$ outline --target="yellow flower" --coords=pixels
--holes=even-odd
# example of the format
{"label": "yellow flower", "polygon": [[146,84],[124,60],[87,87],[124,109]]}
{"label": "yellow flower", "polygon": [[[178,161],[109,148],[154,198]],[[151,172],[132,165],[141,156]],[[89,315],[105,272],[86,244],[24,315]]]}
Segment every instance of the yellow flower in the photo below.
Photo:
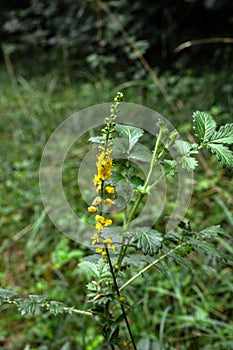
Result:
{"label": "yellow flower", "polygon": [[106,219],[104,225],[104,226],[108,226],[112,224],[112,220],[110,219]]}
{"label": "yellow flower", "polygon": [[106,244],[108,249],[112,249],[114,252],[116,249],[116,247],[112,244],[112,240],[109,238],[107,238],[103,240],[103,244],[104,242],[105,246]]}
{"label": "yellow flower", "polygon": [[102,224],[98,222],[95,226],[95,228],[99,231],[101,231],[103,228],[104,227],[103,224]]}
{"label": "yellow flower", "polygon": [[105,248],[98,247],[97,249],[96,247],[96,252],[99,253],[103,251],[104,249]]}
{"label": "yellow flower", "polygon": [[124,302],[125,301],[125,297],[124,296],[120,296],[119,298],[120,302]]}
{"label": "yellow flower", "polygon": [[95,206],[100,204],[102,200],[100,196],[98,196],[93,200],[92,205]]}
{"label": "yellow flower", "polygon": [[112,199],[108,198],[106,198],[105,201],[107,205],[112,206],[110,205],[114,204],[114,201]]}
{"label": "yellow flower", "polygon": [[112,224],[112,220],[110,219],[105,219],[104,217],[100,215],[96,215],[95,218],[95,219],[97,222],[97,224],[95,226],[98,231],[102,230],[104,228],[102,227],[108,226]]}
{"label": "yellow flower", "polygon": [[101,253],[103,257],[104,256],[107,255],[105,248],[99,247],[100,248],[96,248],[96,252],[99,253]]}
{"label": "yellow flower", "polygon": [[105,189],[106,192],[110,194],[114,194],[115,192],[114,187],[110,186],[106,186]]}
{"label": "yellow flower", "polygon": [[88,212],[93,213],[97,211],[97,208],[93,206],[89,206],[91,207],[88,207]]}
{"label": "yellow flower", "polygon": [[111,238],[107,238],[103,240],[103,243],[112,243],[112,242]]}
{"label": "yellow flower", "polygon": [[95,218],[95,220],[103,224],[105,223],[105,218],[104,217],[100,215],[96,215]]}
{"label": "yellow flower", "polygon": [[99,237],[97,233],[96,232],[92,238],[92,245],[93,245],[99,242]]}

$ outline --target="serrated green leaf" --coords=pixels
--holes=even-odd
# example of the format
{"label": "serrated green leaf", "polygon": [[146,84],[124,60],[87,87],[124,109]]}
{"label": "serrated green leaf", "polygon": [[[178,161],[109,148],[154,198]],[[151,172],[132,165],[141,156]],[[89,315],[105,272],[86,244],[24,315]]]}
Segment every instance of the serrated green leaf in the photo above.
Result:
{"label": "serrated green leaf", "polygon": [[169,160],[165,159],[164,162],[163,166],[164,168],[165,173],[170,175],[173,176],[176,174],[177,170],[176,165],[176,161],[174,160]]}
{"label": "serrated green leaf", "polygon": [[204,112],[197,111],[193,113],[194,125],[195,134],[201,142],[207,142],[211,137],[215,131],[216,127],[216,123],[212,117],[208,114]]}
{"label": "serrated green leaf", "polygon": [[200,231],[200,235],[201,235],[207,238],[212,238],[210,237],[218,236],[219,233],[223,233],[225,232],[221,227],[220,225],[213,225],[215,226],[211,226],[204,229]]}
{"label": "serrated green leaf", "polygon": [[195,250],[201,254],[205,253],[204,254],[208,255],[208,257],[213,258],[218,258],[222,260],[226,258],[225,257],[223,253],[216,248],[213,244],[201,239],[200,240],[195,238],[190,238],[189,242],[190,242]]}
{"label": "serrated green leaf", "polygon": [[221,126],[219,130],[214,132],[214,133],[210,139],[210,142],[213,143],[232,144],[233,142],[233,123],[231,124],[226,124],[222,126]]}
{"label": "serrated green leaf", "polygon": [[133,161],[135,161],[135,160],[144,162],[149,163],[151,162],[152,154],[146,147],[142,147],[142,145],[136,144],[129,156],[129,159]]}
{"label": "serrated green leaf", "polygon": [[198,163],[196,159],[188,156],[184,157],[186,156],[183,157],[179,159],[179,163],[181,164],[182,168],[187,170],[190,171],[194,170],[198,165]]}
{"label": "serrated green leaf", "polygon": [[99,273],[98,269],[98,265],[89,261],[84,261],[78,264],[78,265],[80,269],[84,271],[87,275],[91,277],[98,278]]}
{"label": "serrated green leaf", "polygon": [[107,264],[104,263],[102,259],[99,259],[97,264],[89,261],[85,261],[79,264],[78,266],[87,274],[89,278],[91,277],[96,279],[100,281],[105,279],[111,277],[111,273]]}
{"label": "serrated green leaf", "polygon": [[176,140],[174,145],[177,150],[181,156],[186,155],[190,152],[191,148],[191,144],[189,142],[180,140]]}
{"label": "serrated green leaf", "polygon": [[[169,257],[175,260],[177,264],[187,269],[191,272],[193,270],[191,262],[185,257],[182,256],[182,251],[177,251],[170,254]],[[184,250],[184,256],[187,255],[186,250],[185,252],[185,247],[181,248]]]}
{"label": "serrated green leaf", "polygon": [[136,127],[126,125],[118,124],[117,124],[115,128],[119,135],[126,140],[127,140],[128,148],[129,153],[133,148],[139,139],[143,134],[145,132],[141,129]]}
{"label": "serrated green leaf", "polygon": [[157,253],[160,249],[162,245],[163,240],[163,236],[162,235],[159,231],[155,230],[138,229],[135,236],[135,240],[137,243],[137,248],[141,250],[145,254],[153,255]]}
{"label": "serrated green leaf", "polygon": [[220,144],[207,143],[207,147],[211,152],[215,154],[218,160],[222,162],[223,167],[232,168],[233,166],[233,153],[227,147]]}
{"label": "serrated green leaf", "polygon": [[64,304],[59,302],[53,301],[51,301],[48,305],[47,307],[48,311],[56,316],[56,315],[61,314],[65,312],[64,309]]}

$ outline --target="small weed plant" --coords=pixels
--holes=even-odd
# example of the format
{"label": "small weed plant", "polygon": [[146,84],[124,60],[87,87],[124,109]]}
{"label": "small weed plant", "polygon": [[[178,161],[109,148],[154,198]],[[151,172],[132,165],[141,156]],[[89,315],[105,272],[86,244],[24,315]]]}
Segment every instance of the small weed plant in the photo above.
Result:
{"label": "small weed plant", "polygon": [[[181,170],[191,175],[198,165],[198,155],[201,150],[205,149],[217,157],[223,168],[233,168],[233,153],[229,147],[233,142],[233,124],[226,124],[219,127],[209,114],[198,111],[193,114],[193,125],[196,142],[179,140],[177,131],[170,131],[162,119],[156,124],[157,131],[152,152],[147,152],[140,146],[145,134],[141,128],[117,122],[123,97],[123,93],[117,93],[100,135],[91,137],[90,142],[97,145],[97,152],[96,169],[92,183],[96,195],[86,209],[88,223],[96,228],[90,243],[90,253],[78,266],[88,277],[87,291],[88,307],[83,311],[56,301],[51,301],[47,297],[35,295],[22,296],[7,290],[0,290],[0,303],[15,304],[22,315],[32,315],[42,310],[55,314],[67,313],[91,317],[99,326],[102,334],[101,341],[101,349],[142,349],[142,343],[135,332],[131,319],[131,312],[137,312],[139,320],[143,315],[140,306],[140,300],[135,300],[132,304],[132,292],[135,280],[142,279],[146,285],[149,271],[156,267],[156,273],[164,273],[169,275],[171,261],[192,271],[192,253],[195,251],[201,256],[224,261],[225,257],[223,252],[218,247],[218,237],[229,235],[220,226],[216,225],[199,229],[195,228],[195,219],[192,224],[182,218],[177,221],[177,225],[168,230],[163,229],[163,220],[152,222],[146,217],[142,220],[136,221],[140,217],[147,199],[153,196],[153,201],[158,203],[161,199],[159,194],[160,186],[165,178],[174,179]],[[146,172],[141,173],[135,165],[135,160],[145,165]],[[160,341],[153,346],[157,349],[167,349],[161,336]],[[150,218],[156,215],[151,207]],[[171,152],[177,156],[171,158]]]}

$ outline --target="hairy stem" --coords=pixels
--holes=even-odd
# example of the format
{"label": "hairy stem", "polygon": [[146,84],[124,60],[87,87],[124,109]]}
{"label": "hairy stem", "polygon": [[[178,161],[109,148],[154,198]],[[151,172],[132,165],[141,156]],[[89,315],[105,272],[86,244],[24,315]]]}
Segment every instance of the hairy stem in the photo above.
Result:
{"label": "hairy stem", "polygon": [[116,292],[118,299],[119,299],[122,312],[126,325],[133,347],[134,350],[137,350],[135,341],[134,340],[127,317],[123,303],[120,300],[120,291],[118,287],[116,279],[113,268],[112,264],[111,259],[108,248],[106,247],[105,247],[107,255],[108,261],[108,262],[112,276]]}

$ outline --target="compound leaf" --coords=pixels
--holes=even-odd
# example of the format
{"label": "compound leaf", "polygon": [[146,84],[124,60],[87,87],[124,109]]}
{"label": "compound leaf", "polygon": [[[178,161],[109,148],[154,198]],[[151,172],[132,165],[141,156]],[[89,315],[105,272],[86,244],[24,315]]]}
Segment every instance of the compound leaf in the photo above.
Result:
{"label": "compound leaf", "polygon": [[150,230],[140,229],[136,231],[135,240],[137,243],[137,248],[141,250],[144,254],[148,254],[152,256],[158,252],[162,246],[163,238],[162,234],[159,231],[155,230]]}

